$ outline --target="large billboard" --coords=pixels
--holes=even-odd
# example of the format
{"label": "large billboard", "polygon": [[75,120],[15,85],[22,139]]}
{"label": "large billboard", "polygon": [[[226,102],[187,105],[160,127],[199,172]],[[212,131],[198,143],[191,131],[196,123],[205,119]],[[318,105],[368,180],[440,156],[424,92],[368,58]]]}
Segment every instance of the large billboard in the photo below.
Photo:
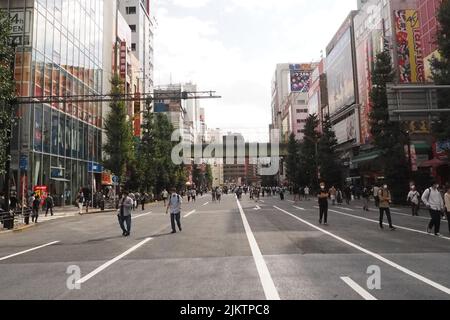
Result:
{"label": "large billboard", "polygon": [[410,83],[425,82],[425,71],[421,37],[420,22],[418,16],[418,12],[415,10],[395,10],[395,20],[397,44],[397,53],[400,83]]}
{"label": "large billboard", "polygon": [[338,144],[342,144],[353,140],[357,140],[357,130],[356,115],[354,112],[353,114],[347,117],[333,126],[338,142]]}
{"label": "large billboard", "polygon": [[295,65],[290,65],[290,82],[291,92],[304,92],[304,93],[308,92],[311,84],[312,64],[297,64]]}
{"label": "large billboard", "polygon": [[327,57],[327,78],[330,115],[332,115],[345,108],[355,103],[354,75],[352,53],[351,34],[351,30],[349,27],[336,44]]}

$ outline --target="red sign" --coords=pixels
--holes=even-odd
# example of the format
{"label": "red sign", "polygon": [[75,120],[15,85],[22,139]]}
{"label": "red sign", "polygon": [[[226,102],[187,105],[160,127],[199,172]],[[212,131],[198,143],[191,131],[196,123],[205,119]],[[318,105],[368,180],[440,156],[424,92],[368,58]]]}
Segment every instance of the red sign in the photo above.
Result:
{"label": "red sign", "polygon": [[127,60],[127,49],[126,42],[124,41],[121,42],[120,51],[120,76],[123,80],[124,79],[126,78]]}
{"label": "red sign", "polygon": [[48,196],[48,187],[46,186],[35,186],[33,192],[34,190],[35,195],[40,197],[40,198],[43,204],[45,200]]}
{"label": "red sign", "polygon": [[108,173],[102,173],[102,185],[110,185],[114,184],[112,182],[112,175]]}

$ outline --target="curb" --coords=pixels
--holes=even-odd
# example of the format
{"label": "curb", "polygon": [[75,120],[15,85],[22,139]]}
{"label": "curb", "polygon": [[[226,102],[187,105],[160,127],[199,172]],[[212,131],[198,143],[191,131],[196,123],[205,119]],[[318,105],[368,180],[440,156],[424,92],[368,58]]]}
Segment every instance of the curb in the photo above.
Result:
{"label": "curb", "polygon": [[[78,216],[78,214],[75,214],[71,216],[63,216],[60,218],[47,221],[39,222],[38,224],[34,224],[26,225],[10,230],[8,230],[0,231],[0,236],[6,234],[23,232],[31,228],[44,224],[48,222],[66,218]],[[87,213],[83,213],[83,215],[92,215],[100,213],[108,213],[116,211],[116,210],[110,209],[108,210],[91,212]]]}

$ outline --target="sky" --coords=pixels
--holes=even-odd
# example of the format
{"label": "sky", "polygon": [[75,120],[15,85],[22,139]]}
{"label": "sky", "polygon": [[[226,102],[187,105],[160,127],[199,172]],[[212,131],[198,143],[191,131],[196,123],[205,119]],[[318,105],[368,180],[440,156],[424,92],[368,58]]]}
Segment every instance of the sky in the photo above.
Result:
{"label": "sky", "polygon": [[219,100],[202,100],[200,105],[206,109],[206,121],[209,128],[221,128],[226,132],[230,131],[242,133],[250,141],[264,142],[269,140],[269,125],[271,121],[271,83],[277,63],[293,63],[318,61],[331,39],[350,11],[356,9],[358,0],[169,0],[153,0],[157,24],[155,34],[155,85],[190,82],[197,83],[199,91],[215,91],[223,98]]}

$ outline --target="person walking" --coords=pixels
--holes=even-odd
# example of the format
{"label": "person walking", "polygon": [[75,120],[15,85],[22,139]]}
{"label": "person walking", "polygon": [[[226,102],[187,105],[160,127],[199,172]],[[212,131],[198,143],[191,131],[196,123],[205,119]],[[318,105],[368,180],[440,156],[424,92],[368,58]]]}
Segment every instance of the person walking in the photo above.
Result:
{"label": "person walking", "polygon": [[369,210],[369,206],[370,190],[366,187],[365,186],[362,192],[363,204],[363,210],[368,212]]}
{"label": "person walking", "polygon": [[53,198],[50,193],[49,193],[46,199],[45,200],[45,206],[46,210],[45,217],[47,217],[49,210],[51,214],[51,216],[53,216],[53,212],[54,202]]}
{"label": "person walking", "polygon": [[129,196],[128,192],[124,191],[122,194],[122,198],[119,202],[118,219],[120,228],[123,232],[122,236],[126,237],[130,236],[131,230],[131,223],[132,219],[131,218],[132,212],[134,205],[133,199]]}
{"label": "person walking", "polygon": [[450,233],[450,184],[446,187],[447,191],[444,196],[445,213],[446,215],[449,231],[449,235]]}
{"label": "person walking", "polygon": [[329,191],[330,198],[332,202],[333,207],[336,203],[337,195],[337,191],[335,187],[333,185],[332,187]]}
{"label": "person walking", "polygon": [[343,201],[343,195],[341,189],[338,188],[337,190],[337,194],[336,198],[337,202],[338,205],[342,205]]}
{"label": "person walking", "polygon": [[140,202],[142,207],[142,211],[146,210],[145,209],[145,204],[148,198],[148,194],[144,192],[141,195]]}
{"label": "person walking", "polygon": [[172,234],[174,234],[177,232],[176,229],[175,220],[177,224],[180,232],[182,231],[181,222],[181,207],[182,201],[181,196],[177,193],[175,189],[173,189],[175,188],[171,189],[171,194],[168,203],[166,213],[167,214],[168,214],[170,210],[171,220]]}
{"label": "person walking", "polygon": [[392,219],[390,210],[390,206],[392,199],[390,190],[388,189],[388,185],[385,184],[382,189],[379,190],[379,195],[378,193],[379,201],[379,207],[380,215],[379,224],[381,229],[384,229],[383,221],[384,219],[384,214],[386,214],[391,232],[396,230],[392,223]]}
{"label": "person walking", "polygon": [[169,195],[166,189],[163,190],[161,195],[164,202],[164,206],[166,206],[166,203]]}
{"label": "person walking", "polygon": [[344,190],[344,195],[346,202],[347,205],[350,205],[351,198],[352,194],[352,190],[351,190],[350,186],[347,185]]}
{"label": "person walking", "polygon": [[84,202],[85,202],[84,195],[82,191],[80,191],[77,196],[76,201],[77,204],[79,209],[79,215],[83,215],[83,211],[82,213]]}
{"label": "person walking", "polygon": [[443,199],[439,190],[439,185],[435,180],[432,184],[432,186],[425,191],[422,196],[422,200],[430,212],[431,220],[429,224],[427,229],[427,233],[431,234],[434,227],[434,233],[436,236],[440,236],[440,232],[441,216],[444,210],[444,203]]}
{"label": "person walking", "polygon": [[196,202],[197,192],[195,188],[193,190],[192,188],[191,195],[192,201],[195,203]]}
{"label": "person walking", "polygon": [[319,209],[319,216],[320,214],[319,224],[323,224],[321,223],[324,222],[324,225],[328,225],[328,204],[329,192],[326,191],[325,185],[323,182],[320,186],[320,190],[318,195]]}
{"label": "person walking", "polygon": [[32,208],[32,222],[37,223],[38,223],[39,212],[41,205],[41,200],[39,195],[36,195],[36,196],[33,201]]}
{"label": "person walking", "polygon": [[219,187],[218,186],[216,193],[216,197],[218,202],[221,203],[222,193],[223,193],[221,188]]}
{"label": "person walking", "polygon": [[309,199],[310,189],[307,185],[304,189],[305,200],[308,201],[309,201]]}
{"label": "person walking", "polygon": [[419,212],[420,197],[420,193],[417,191],[415,186],[413,185],[412,185],[407,197],[407,202],[410,203],[412,211],[412,216],[419,216],[418,212]]}
{"label": "person walking", "polygon": [[379,195],[380,187],[379,189],[378,185],[374,185],[373,190],[373,196],[375,201],[375,205],[378,209],[379,207]]}

